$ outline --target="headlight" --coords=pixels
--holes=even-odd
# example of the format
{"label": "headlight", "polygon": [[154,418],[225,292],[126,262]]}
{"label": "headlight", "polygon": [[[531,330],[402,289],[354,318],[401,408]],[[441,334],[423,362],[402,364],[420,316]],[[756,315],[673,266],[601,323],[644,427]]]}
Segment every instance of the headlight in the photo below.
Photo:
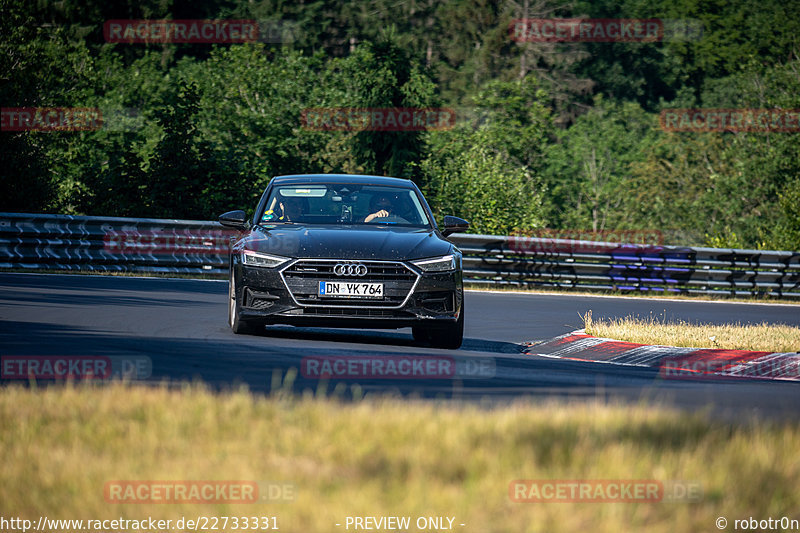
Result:
{"label": "headlight", "polygon": [[242,255],[242,261],[244,265],[260,267],[272,268],[289,261],[289,258],[250,251],[244,251]]}
{"label": "headlight", "polygon": [[439,272],[452,271],[456,269],[456,257],[453,255],[442,256],[444,257],[420,260],[411,262],[425,272]]}

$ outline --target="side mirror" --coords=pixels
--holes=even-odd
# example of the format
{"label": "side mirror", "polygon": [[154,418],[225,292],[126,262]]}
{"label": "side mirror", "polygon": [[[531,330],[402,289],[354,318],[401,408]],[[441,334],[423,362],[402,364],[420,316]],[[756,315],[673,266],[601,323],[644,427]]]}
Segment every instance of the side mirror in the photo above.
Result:
{"label": "side mirror", "polygon": [[448,215],[444,217],[443,224],[443,229],[442,234],[446,237],[449,235],[454,233],[467,231],[469,228],[469,224],[466,220],[453,216]]}
{"label": "side mirror", "polygon": [[233,210],[225,213],[219,216],[219,222],[224,226],[243,231],[249,228],[245,212],[242,210]]}

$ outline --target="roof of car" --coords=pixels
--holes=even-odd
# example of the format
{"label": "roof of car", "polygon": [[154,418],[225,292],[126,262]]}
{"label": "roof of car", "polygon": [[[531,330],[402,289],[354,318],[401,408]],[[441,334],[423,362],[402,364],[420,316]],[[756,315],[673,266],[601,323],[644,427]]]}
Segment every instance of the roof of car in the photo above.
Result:
{"label": "roof of car", "polygon": [[302,174],[300,175],[290,175],[276,176],[271,180],[276,184],[313,183],[353,183],[375,185],[381,185],[411,188],[412,184],[411,180],[391,177],[366,175],[336,174]]}

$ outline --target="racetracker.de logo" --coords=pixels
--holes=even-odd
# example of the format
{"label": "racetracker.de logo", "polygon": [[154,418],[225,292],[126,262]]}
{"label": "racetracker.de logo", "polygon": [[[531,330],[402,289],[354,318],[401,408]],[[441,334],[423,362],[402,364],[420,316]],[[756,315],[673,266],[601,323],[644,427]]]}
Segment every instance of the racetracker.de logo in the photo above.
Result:
{"label": "racetracker.de logo", "polygon": [[30,378],[45,379],[106,379],[112,376],[112,363],[109,357],[99,356],[3,356],[0,360],[0,376],[4,379],[26,379]]}
{"label": "racetracker.de logo", "polygon": [[107,43],[196,43],[203,44],[220,43],[237,43],[254,42],[259,40],[259,24],[254,20],[213,20],[186,19],[182,20],[107,20],[104,25],[104,36]]}
{"label": "racetracker.de logo", "polygon": [[141,254],[185,254],[218,255],[228,254],[230,247],[229,240],[238,233],[233,230],[213,230],[171,229],[127,230],[107,230],[103,240],[104,250],[110,253]]}
{"label": "racetracker.de logo", "polygon": [[637,479],[632,480],[620,479],[542,479],[536,480],[523,479],[511,481],[508,488],[509,499],[516,503],[679,503],[699,502],[703,496],[702,486],[698,481]]}
{"label": "racetracker.de logo", "polygon": [[220,503],[241,504],[290,502],[295,500],[297,491],[294,484],[278,481],[220,480],[115,480],[104,483],[104,498],[107,503],[122,504],[165,504],[186,503],[193,504]]}
{"label": "racetracker.de logo", "polygon": [[508,29],[510,38],[517,42],[655,42],[662,41],[664,37],[664,25],[662,19],[549,19],[528,18],[512,20]]}
{"label": "racetracker.de logo", "polygon": [[61,131],[89,131],[98,130],[103,127],[103,114],[99,108],[59,107],[15,107],[13,108],[0,108],[0,130],[13,132],[24,131],[42,131],[46,132]]}
{"label": "racetracker.de logo", "polygon": [[111,503],[253,503],[259,500],[258,484],[254,481],[133,481],[124,480],[107,482],[104,487],[104,497],[106,502]]}
{"label": "racetracker.de logo", "polygon": [[152,362],[149,356],[123,356],[119,355],[105,356],[69,356],[65,355],[49,356],[4,356],[0,357],[0,378],[10,380],[24,380],[32,378],[46,380],[88,379],[97,380],[120,379],[148,379],[152,374]]}
{"label": "racetracker.de logo", "polygon": [[432,379],[453,378],[456,374],[456,363],[452,357],[444,356],[439,357],[417,356],[312,356],[301,359],[301,373],[303,377],[315,379],[381,378]]}
{"label": "racetracker.de logo", "polygon": [[665,241],[662,232],[658,230],[603,230],[599,231],[571,229],[554,229],[544,228],[534,230],[531,236],[517,236],[509,237],[507,241],[509,247],[513,252],[522,254],[551,253],[585,253],[589,254],[606,253],[611,253],[622,250],[629,251],[630,245],[643,246],[647,248],[662,246]]}
{"label": "racetracker.de logo", "polygon": [[677,109],[662,110],[659,119],[661,127],[664,131],[673,132],[779,132],[794,133],[800,132],[800,109],[771,109],[739,108]]}
{"label": "racetracker.de logo", "polygon": [[515,480],[509,484],[509,497],[511,501],[520,503],[569,502],[594,503],[606,503],[661,502],[664,496],[664,488],[662,482],[655,480]]}
{"label": "racetracker.de logo", "polygon": [[455,127],[456,115],[455,110],[447,108],[342,108],[306,108],[301,113],[301,123],[303,128],[316,131],[381,131],[388,132],[438,130],[447,130]]}
{"label": "racetracker.de logo", "polygon": [[700,350],[709,354],[704,357],[690,354],[682,356],[671,357],[663,359],[659,365],[659,377],[666,379],[689,380],[728,380],[741,378],[762,379],[775,379],[796,380],[800,379],[800,356],[793,356],[789,354],[775,354],[767,352],[751,352],[736,350]]}
{"label": "racetracker.de logo", "polygon": [[303,377],[310,379],[484,379],[494,378],[496,374],[496,364],[494,358],[488,357],[417,356],[394,356],[363,355],[359,356],[308,356],[301,359],[301,373]]}

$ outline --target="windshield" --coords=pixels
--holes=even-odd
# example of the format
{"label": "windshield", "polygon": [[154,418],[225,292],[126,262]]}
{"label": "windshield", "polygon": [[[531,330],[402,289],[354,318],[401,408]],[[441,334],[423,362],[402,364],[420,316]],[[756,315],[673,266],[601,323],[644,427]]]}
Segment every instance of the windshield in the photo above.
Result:
{"label": "windshield", "polygon": [[348,184],[303,184],[274,187],[266,204],[266,208],[260,217],[260,224],[294,223],[302,224],[379,225],[393,225],[426,228],[430,227],[430,222],[419,198],[414,190],[408,188],[372,185]]}

